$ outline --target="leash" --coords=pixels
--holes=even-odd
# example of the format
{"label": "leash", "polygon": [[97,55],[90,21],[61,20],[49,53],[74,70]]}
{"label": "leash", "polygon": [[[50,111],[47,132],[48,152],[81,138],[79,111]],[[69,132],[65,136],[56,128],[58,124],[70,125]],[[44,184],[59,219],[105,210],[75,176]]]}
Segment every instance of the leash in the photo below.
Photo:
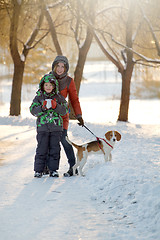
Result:
{"label": "leash", "polygon": [[[100,149],[101,149],[104,154],[105,154],[103,150],[100,145],[99,141],[102,140],[112,148],[114,147],[108,143],[104,138],[100,138],[95,135],[86,125],[81,126],[84,127],[97,139],[97,141],[98,145]],[[73,115],[76,119],[77,119],[75,115]]]}
{"label": "leash", "polygon": [[99,138],[97,136],[98,141],[100,139],[102,140],[112,148],[113,148],[113,146],[107,142],[104,138]]}
{"label": "leash", "polygon": [[84,127],[95,137],[97,138],[95,139],[99,139],[87,126],[83,125],[83,127]]}
{"label": "leash", "polygon": [[99,141],[102,140],[107,144],[113,149],[113,146],[107,142],[104,138],[100,138],[95,135],[89,128],[84,125],[84,126],[90,133],[96,137],[99,148],[101,149],[104,154],[105,154],[103,149],[102,149],[100,144]]}
{"label": "leash", "polygon": [[99,147],[102,151],[105,156],[104,150],[101,148],[100,142],[99,144],[100,138],[95,135],[89,128],[84,125],[83,126],[97,139],[97,142]]}

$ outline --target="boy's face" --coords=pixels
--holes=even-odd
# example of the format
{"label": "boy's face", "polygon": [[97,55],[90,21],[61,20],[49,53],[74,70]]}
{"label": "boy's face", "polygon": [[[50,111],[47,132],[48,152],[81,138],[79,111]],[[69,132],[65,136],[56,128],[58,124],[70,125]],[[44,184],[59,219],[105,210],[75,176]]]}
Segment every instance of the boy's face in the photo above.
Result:
{"label": "boy's face", "polygon": [[55,87],[54,84],[53,84],[49,82],[45,82],[44,85],[44,91],[47,93],[51,93]]}

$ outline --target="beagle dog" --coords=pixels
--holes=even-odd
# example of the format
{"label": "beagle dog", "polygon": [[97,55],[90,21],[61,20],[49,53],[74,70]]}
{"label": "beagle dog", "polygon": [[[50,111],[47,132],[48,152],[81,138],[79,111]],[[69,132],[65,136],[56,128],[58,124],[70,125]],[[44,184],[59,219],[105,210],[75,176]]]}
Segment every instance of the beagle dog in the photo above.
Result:
{"label": "beagle dog", "polygon": [[84,176],[82,169],[86,163],[87,161],[87,157],[91,154],[103,154],[105,162],[113,160],[112,159],[112,157],[111,152],[113,148],[116,141],[120,141],[121,139],[121,135],[119,132],[115,131],[109,131],[105,134],[105,138],[98,138],[97,136],[97,141],[93,141],[82,145],[77,145],[69,140],[67,136],[65,139],[77,149],[77,161],[75,165],[73,167],[73,175],[75,175],[75,171],[77,167],[78,169],[78,171],[81,176]]}

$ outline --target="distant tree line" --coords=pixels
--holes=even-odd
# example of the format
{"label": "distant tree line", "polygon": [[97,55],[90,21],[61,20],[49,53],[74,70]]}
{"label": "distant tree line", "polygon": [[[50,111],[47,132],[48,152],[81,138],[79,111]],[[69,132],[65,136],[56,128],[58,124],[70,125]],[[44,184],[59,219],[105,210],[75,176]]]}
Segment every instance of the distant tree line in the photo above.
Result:
{"label": "distant tree line", "polygon": [[14,67],[10,107],[10,115],[17,116],[21,114],[21,95],[23,79],[26,65],[30,65],[35,56],[41,59],[41,63],[44,67],[52,53],[52,59],[57,55],[66,55],[69,59],[74,59],[75,63],[74,76],[77,92],[79,93],[84,67],[86,61],[87,55],[93,41],[97,43],[107,60],[111,61],[116,67],[122,78],[122,86],[119,113],[117,120],[122,121],[128,121],[128,117],[130,93],[130,88],[133,71],[136,64],[151,66],[159,66],[160,62],[160,47],[159,43],[160,33],[160,25],[159,12],[160,8],[158,0],[119,0],[118,2],[115,0],[54,0],[20,0],[0,0],[0,29],[1,48],[9,48]]}

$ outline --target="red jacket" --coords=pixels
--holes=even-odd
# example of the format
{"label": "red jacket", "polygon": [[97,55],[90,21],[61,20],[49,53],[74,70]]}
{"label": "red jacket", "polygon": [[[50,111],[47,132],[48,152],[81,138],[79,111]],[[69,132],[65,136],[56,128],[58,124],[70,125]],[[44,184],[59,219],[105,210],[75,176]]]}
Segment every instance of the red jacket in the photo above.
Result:
{"label": "red jacket", "polygon": [[[74,111],[77,118],[82,116],[82,113],[78,96],[76,88],[74,81],[71,77],[67,76],[65,78],[59,79],[58,80],[59,84],[59,88],[61,95],[65,97],[66,99],[67,95],[69,98]],[[68,129],[69,121],[69,113],[66,114],[66,115],[62,117],[63,119],[63,127],[64,129]]]}

